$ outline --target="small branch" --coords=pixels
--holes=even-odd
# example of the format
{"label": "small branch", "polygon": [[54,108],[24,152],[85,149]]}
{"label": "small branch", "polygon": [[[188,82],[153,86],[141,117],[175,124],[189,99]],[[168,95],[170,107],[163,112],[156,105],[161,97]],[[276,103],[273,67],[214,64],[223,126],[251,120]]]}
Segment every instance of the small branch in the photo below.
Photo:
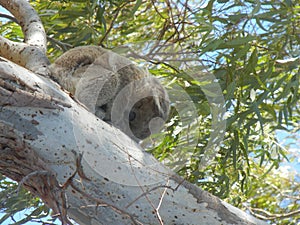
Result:
{"label": "small branch", "polygon": [[24,35],[24,43],[14,42],[7,39],[3,37],[0,37],[0,55],[7,59],[32,71],[43,75],[48,76],[49,72],[47,68],[50,63],[46,55],[47,43],[46,34],[40,19],[36,12],[27,1],[23,0],[0,0],[0,4],[14,15],[16,20],[21,27]]}
{"label": "small branch", "polygon": [[4,13],[0,13],[0,17],[8,19],[12,21],[13,22],[18,23],[17,19],[14,17],[10,15]]}
{"label": "small branch", "polygon": [[170,186],[166,185],[160,185],[155,187],[154,187],[147,191],[144,191],[143,189],[143,193],[140,195],[135,199],[127,205],[126,204],[125,208],[129,208],[132,205],[142,197],[147,196],[145,195],[149,194],[157,189],[164,188],[165,190],[167,189],[171,189],[169,190],[175,191],[175,189]]}
{"label": "small branch", "polygon": [[[250,207],[246,207],[251,213],[251,214],[260,219],[266,220],[270,220],[287,218],[291,218],[293,216],[298,215],[300,214],[300,210],[293,211],[288,213],[276,214],[274,214],[262,209],[254,208]],[[261,213],[266,215],[264,216],[265,215],[260,215],[262,214]],[[258,212],[260,213],[257,213]]]}
{"label": "small branch", "polygon": [[64,190],[58,183],[54,174],[52,174],[48,171],[35,171],[29,174],[22,179],[19,185],[22,185],[28,189],[34,194],[39,196],[53,211],[55,213],[54,217],[59,217],[63,225],[74,225],[69,219],[67,213],[67,203]]}
{"label": "small branch", "polygon": [[81,162],[82,158],[82,154],[79,155],[74,151],[71,152],[75,155],[76,164],[76,168],[75,172],[71,175],[65,183],[61,186],[63,190],[66,190],[69,186],[72,187],[72,188],[83,196],[92,201],[98,204],[94,207],[100,207],[98,206],[104,207],[108,207],[115,211],[116,212],[125,216],[126,216],[131,219],[132,223],[136,225],[141,225],[143,224],[138,221],[131,215],[120,208],[117,207],[112,205],[112,204],[107,203],[100,199],[94,197],[78,188],[73,182],[74,177],[75,177],[77,173],[81,179],[82,178],[85,180],[92,181],[89,179],[83,174]]}
{"label": "small branch", "polygon": [[[131,54],[128,54],[127,57],[132,57],[138,59],[144,59],[144,60],[153,64],[156,65],[162,64],[172,69],[178,73],[179,73],[179,70],[173,66],[172,65],[160,60],[156,60],[152,58],[154,57],[148,57],[148,55],[141,55],[135,52],[136,51],[131,51]],[[152,55],[152,53],[149,54]]]}
{"label": "small branch", "polygon": [[98,206],[107,207],[111,208],[113,210],[118,213],[127,217],[130,218],[133,223],[133,224],[138,225],[142,225],[142,223],[136,220],[134,217],[123,210],[117,207],[103,201],[103,200],[96,198],[95,198],[81,190],[71,182],[70,185],[73,189],[79,193],[84,197],[85,197],[89,200],[96,202]]}
{"label": "small branch", "polygon": [[159,11],[155,4],[155,1],[153,0],[151,0],[151,2],[157,14],[163,19],[167,20],[168,19],[164,17]]}
{"label": "small branch", "polygon": [[47,68],[50,63],[44,52],[38,47],[37,46],[33,46],[23,43],[19,43],[11,41],[5,38],[0,36],[0,56],[1,56],[11,61],[32,71],[43,75],[48,75],[49,73],[47,70]]}
{"label": "small branch", "polygon": [[18,188],[16,189],[16,193],[18,194],[21,188],[24,184],[25,183],[26,183],[32,178],[39,175],[45,175],[49,173],[48,171],[44,170],[40,171],[35,171],[25,176],[18,184]]}
{"label": "small branch", "polygon": [[62,42],[53,38],[49,36],[47,36],[47,39],[55,45],[59,47],[63,52],[65,52],[70,49],[74,47],[70,44]]}
{"label": "small branch", "polygon": [[37,13],[36,12],[28,2],[24,0],[9,0],[11,1],[4,0],[0,0],[0,5],[1,5],[14,15],[16,19],[19,23],[22,28],[22,30],[24,34],[25,39],[25,43],[32,46],[36,46],[44,53],[46,53],[47,45],[47,41],[45,31],[43,27],[42,23]]}
{"label": "small branch", "polygon": [[135,178],[137,183],[138,183],[139,187],[143,193],[143,194],[138,197],[139,198],[143,196],[145,197],[145,198],[153,209],[157,217],[158,221],[160,225],[164,225],[163,224],[160,214],[159,216],[159,212],[157,211],[157,207],[155,207],[155,206],[147,195],[148,192],[145,191],[143,186],[141,185],[140,181],[136,175],[136,174],[133,168],[130,154],[128,154],[128,160],[130,164],[131,170],[132,168],[132,173]]}
{"label": "small branch", "polygon": [[[163,221],[161,216],[160,215],[159,210],[161,206],[163,200],[167,190],[167,188],[165,188],[160,198],[159,204],[158,205],[156,209],[155,210],[157,216],[161,225],[163,225]],[[169,180],[168,180],[166,185],[169,185]]]}
{"label": "small branch", "polygon": [[101,39],[100,39],[99,43],[100,47],[104,41],[105,40],[112,29],[115,22],[117,18],[118,17],[121,10],[127,3],[126,1],[125,3],[120,6],[119,5],[112,20],[109,26],[109,27]]}

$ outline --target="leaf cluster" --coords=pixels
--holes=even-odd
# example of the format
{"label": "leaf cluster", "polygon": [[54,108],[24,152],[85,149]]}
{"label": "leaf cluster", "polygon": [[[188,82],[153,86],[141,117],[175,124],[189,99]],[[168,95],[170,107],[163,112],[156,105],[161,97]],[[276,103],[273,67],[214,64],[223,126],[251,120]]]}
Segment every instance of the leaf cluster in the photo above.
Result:
{"label": "leaf cluster", "polygon": [[[32,222],[34,221],[38,223],[44,223],[46,220],[48,224],[52,224],[56,220],[49,217],[45,220],[44,218],[50,215],[50,210],[44,205],[40,199],[31,195],[28,191],[23,188],[19,187],[17,183],[1,175],[0,180],[0,202],[1,214],[0,223],[2,224],[6,223],[18,225],[22,225],[28,222]],[[21,219],[18,215],[20,212],[25,215]]]}

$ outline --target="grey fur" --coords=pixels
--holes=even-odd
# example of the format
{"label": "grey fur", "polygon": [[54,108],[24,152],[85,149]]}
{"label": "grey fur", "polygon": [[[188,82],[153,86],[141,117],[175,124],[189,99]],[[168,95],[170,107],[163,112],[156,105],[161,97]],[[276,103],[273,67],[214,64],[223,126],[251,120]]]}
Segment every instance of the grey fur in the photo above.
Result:
{"label": "grey fur", "polygon": [[[107,122],[112,124],[120,129],[135,140],[143,139],[150,136],[154,129],[149,127],[150,121],[154,118],[160,117],[164,121],[166,120],[169,112],[169,101],[167,93],[163,87],[155,77],[149,76],[147,72],[134,65],[131,61],[117,54],[97,46],[84,46],[77,47],[68,51],[58,58],[50,67],[52,77],[65,89],[71,93],[92,112],[97,116]],[[161,127],[161,124],[156,125]]]}

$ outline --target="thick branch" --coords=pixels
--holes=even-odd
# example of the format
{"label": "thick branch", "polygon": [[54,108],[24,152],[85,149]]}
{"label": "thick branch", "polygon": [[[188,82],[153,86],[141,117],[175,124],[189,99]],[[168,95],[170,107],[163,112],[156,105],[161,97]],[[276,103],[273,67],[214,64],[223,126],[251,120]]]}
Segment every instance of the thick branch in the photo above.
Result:
{"label": "thick branch", "polygon": [[[243,224],[251,225],[264,223],[225,203],[208,193],[185,181],[161,164],[137,144],[119,130],[107,124],[88,111],[60,89],[52,81],[31,72],[0,57],[0,172],[5,175],[19,182],[34,194],[40,197],[54,212],[61,220],[63,224],[70,224],[68,216],[73,218],[80,224],[181,224]],[[0,37],[0,55],[32,71],[45,75],[47,71],[48,60],[45,54],[46,50],[46,36],[39,17],[27,1],[20,0],[0,0],[0,4],[10,11],[16,18],[21,26],[25,37],[25,43],[16,43]]]}
{"label": "thick branch", "polygon": [[[41,197],[46,204],[53,209],[65,224],[69,222],[66,214],[81,224],[204,224],[218,225],[223,224],[266,224],[223,202],[217,198],[187,182],[159,163],[149,154],[145,152],[134,142],[119,130],[103,122],[74,101],[49,81],[48,87],[43,94],[49,94],[49,90],[56,88],[64,98],[64,102],[73,107],[65,107],[61,105],[63,109],[50,109],[43,106],[31,105],[24,107],[12,105],[0,105],[0,172],[22,183],[35,194]],[[11,69],[11,74],[18,74],[23,69],[3,60],[0,68],[8,64]],[[34,74],[27,71],[30,75],[25,75],[29,86],[40,79]],[[12,84],[13,75],[9,76],[6,69],[6,74],[1,82]],[[14,92],[9,86],[2,85],[3,90]],[[20,94],[33,91],[24,89]],[[0,100],[3,96],[0,91]],[[15,165],[19,165],[18,170]]]}

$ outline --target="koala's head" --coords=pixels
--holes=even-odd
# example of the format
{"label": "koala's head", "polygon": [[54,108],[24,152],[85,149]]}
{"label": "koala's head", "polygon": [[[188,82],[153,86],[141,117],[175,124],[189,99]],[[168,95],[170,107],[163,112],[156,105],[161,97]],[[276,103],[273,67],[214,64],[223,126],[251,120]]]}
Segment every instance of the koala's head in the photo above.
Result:
{"label": "koala's head", "polygon": [[97,46],[84,46],[77,47],[68,51],[58,58],[50,67],[53,78],[64,88],[70,92],[93,113],[100,118],[109,123],[117,127],[133,139],[137,140],[144,139],[153,133],[157,133],[164,123],[168,116],[169,110],[169,100],[166,91],[157,79],[148,75],[145,71],[135,65],[128,59],[122,56]]}
{"label": "koala's head", "polygon": [[111,119],[112,124],[119,128],[133,139],[138,140],[144,139],[154,133],[158,133],[167,119],[169,112],[169,99],[166,91],[157,79],[153,77],[148,76],[137,80],[135,80],[129,83],[119,92],[114,100],[111,111]]}
{"label": "koala's head", "polygon": [[162,97],[157,97],[149,96],[138,101],[129,112],[129,126],[135,138],[144,139],[154,133],[158,133],[160,129],[161,129],[167,118],[169,109],[169,102]]}

